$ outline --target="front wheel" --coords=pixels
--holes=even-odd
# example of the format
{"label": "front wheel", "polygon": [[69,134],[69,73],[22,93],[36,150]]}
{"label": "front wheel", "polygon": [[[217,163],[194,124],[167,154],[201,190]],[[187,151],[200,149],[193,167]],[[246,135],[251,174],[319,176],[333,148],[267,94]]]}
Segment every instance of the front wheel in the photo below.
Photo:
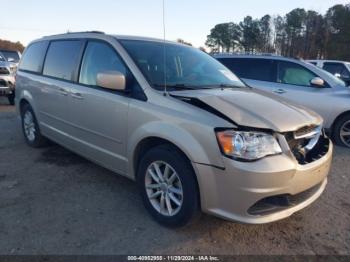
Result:
{"label": "front wheel", "polygon": [[350,148],[350,114],[348,114],[342,117],[335,123],[333,136],[336,143],[336,144]]}
{"label": "front wheel", "polygon": [[140,162],[137,175],[138,183],[141,194],[145,207],[156,221],[165,226],[172,227],[178,227],[186,225],[198,218],[200,213],[198,187],[193,170],[187,158],[176,148],[169,145],[162,145],[149,150],[143,157]]}

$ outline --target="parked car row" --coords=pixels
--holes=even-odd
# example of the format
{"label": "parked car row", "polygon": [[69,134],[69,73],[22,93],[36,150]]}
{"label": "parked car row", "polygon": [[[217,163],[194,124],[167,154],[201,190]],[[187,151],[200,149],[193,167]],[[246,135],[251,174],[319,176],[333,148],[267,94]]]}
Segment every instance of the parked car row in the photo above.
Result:
{"label": "parked car row", "polygon": [[[201,211],[230,220],[256,224],[270,222],[287,217],[315,201],[325,189],[332,158],[333,146],[323,130],[324,125],[330,128],[333,117],[326,114],[325,123],[318,114],[274,94],[250,88],[225,66],[209,55],[197,49],[182,44],[147,38],[109,35],[93,32],[63,34],[39,39],[29,44],[24,53],[16,77],[16,105],[21,117],[23,134],[28,145],[34,147],[43,146],[48,138],[89,159],[115,172],[137,181],[145,207],[156,221],[167,226],[183,226],[195,220]],[[293,93],[294,84],[305,83],[305,87],[318,86],[318,90],[346,89],[335,78],[310,65],[309,69],[297,64],[293,65],[287,60],[264,59],[256,60],[254,64],[247,64],[248,59],[240,61],[241,66],[228,66],[250,85],[250,75],[257,75],[256,83],[267,82],[274,89]],[[326,99],[311,97],[317,93],[306,90],[300,95],[324,104]],[[302,74],[302,80],[297,80],[296,74]],[[263,68],[258,65],[262,62],[266,63]],[[242,71],[240,67],[245,67],[248,73]]]}
{"label": "parked car row", "polygon": [[[324,120],[324,126],[337,144],[350,147],[350,89],[342,80],[312,64],[302,61],[279,56],[267,55],[240,55],[218,54],[213,56],[226,66],[239,77],[249,86],[272,93],[298,104],[311,109],[321,115]],[[323,66],[330,66],[325,62]]]}
{"label": "parked car row", "polygon": [[17,67],[15,63],[14,63],[10,61],[15,61],[11,59],[8,60],[8,58],[4,56],[2,51],[0,49],[0,96],[6,96],[8,99],[10,104],[14,106],[15,92],[15,75],[16,69]]}

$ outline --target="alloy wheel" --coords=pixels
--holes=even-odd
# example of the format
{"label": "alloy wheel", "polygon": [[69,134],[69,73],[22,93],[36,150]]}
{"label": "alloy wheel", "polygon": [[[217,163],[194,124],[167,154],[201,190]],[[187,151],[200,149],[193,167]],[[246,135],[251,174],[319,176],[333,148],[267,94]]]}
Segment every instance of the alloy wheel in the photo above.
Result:
{"label": "alloy wheel", "polygon": [[348,147],[350,147],[350,120],[349,120],[345,122],[342,126],[340,130],[340,137],[343,143]]}
{"label": "alloy wheel", "polygon": [[177,214],[180,210],[182,206],[183,202],[183,190],[182,186],[181,181],[177,173],[168,163],[161,161],[155,161],[149,165],[146,171],[145,182],[146,192],[149,200],[155,210],[159,213],[165,216],[173,216]]}
{"label": "alloy wheel", "polygon": [[33,114],[28,110],[24,113],[23,120],[24,133],[25,133],[27,139],[32,142],[33,141],[35,140],[35,134],[36,130],[35,125]]}

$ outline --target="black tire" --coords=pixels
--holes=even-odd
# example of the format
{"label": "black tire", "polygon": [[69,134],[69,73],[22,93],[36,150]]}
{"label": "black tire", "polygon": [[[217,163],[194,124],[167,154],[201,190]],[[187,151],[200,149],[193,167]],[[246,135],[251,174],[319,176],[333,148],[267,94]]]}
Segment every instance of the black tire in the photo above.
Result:
{"label": "black tire", "polygon": [[[181,227],[192,223],[200,217],[200,204],[198,186],[192,166],[186,157],[176,147],[169,145],[160,145],[149,150],[142,158],[139,164],[137,175],[137,179],[138,185],[144,205],[152,217],[159,223],[164,226],[171,227]],[[151,203],[147,195],[145,183],[147,168],[156,161],[161,161],[170,165],[176,172],[181,182],[183,193],[182,200],[182,204],[178,212],[172,216],[165,216],[156,210]]]}
{"label": "black tire", "polygon": [[341,135],[341,131],[346,123],[348,123],[347,126],[350,126],[350,114],[347,114],[338,119],[334,125],[333,132],[333,139],[336,144],[342,146],[346,147],[350,147],[350,136],[348,142],[342,140],[344,140]]}
{"label": "black tire", "polygon": [[[21,109],[21,119],[22,129],[25,140],[28,145],[35,148],[39,148],[47,145],[48,140],[43,136],[41,134],[37,121],[36,117],[34,113],[34,112],[29,104],[25,104]],[[30,139],[26,133],[25,128],[24,118],[27,112],[28,112],[32,115],[33,119],[34,127],[34,139]]]}
{"label": "black tire", "polygon": [[8,100],[10,104],[10,105],[14,105],[15,103],[15,94],[12,94],[8,95]]}

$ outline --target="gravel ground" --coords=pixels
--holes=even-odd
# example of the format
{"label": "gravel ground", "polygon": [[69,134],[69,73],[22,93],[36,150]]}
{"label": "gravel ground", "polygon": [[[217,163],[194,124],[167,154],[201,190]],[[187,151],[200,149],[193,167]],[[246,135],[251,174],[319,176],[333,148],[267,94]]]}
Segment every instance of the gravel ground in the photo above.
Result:
{"label": "gravel ground", "polygon": [[326,191],[314,204],[289,218],[274,223],[262,225],[245,225],[224,221],[204,214],[198,223],[190,227],[174,230],[161,227],[150,218],[143,206],[134,183],[94,164],[56,145],[41,149],[33,149],[25,145],[20,129],[20,124],[13,107],[5,105],[7,101],[0,98],[0,254],[193,254],[210,254],[219,255],[242,254],[323,254],[333,254],[350,255],[350,249],[350,150],[336,146],[333,164]]}

